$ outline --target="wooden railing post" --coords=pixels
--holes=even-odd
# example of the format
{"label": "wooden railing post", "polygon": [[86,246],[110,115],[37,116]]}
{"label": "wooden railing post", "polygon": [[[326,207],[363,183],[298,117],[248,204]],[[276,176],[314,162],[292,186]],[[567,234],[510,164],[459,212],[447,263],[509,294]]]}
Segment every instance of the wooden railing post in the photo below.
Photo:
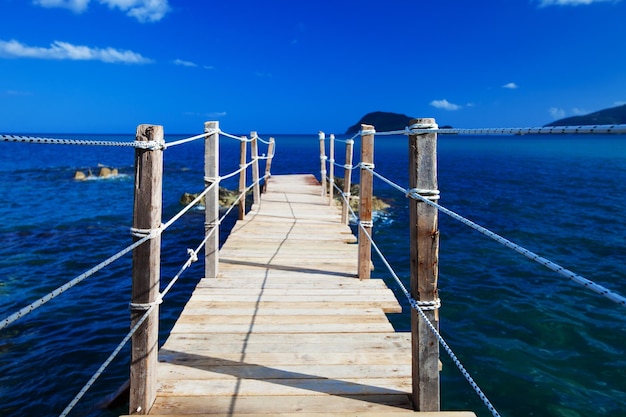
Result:
{"label": "wooden railing post", "polygon": [[[159,296],[161,236],[157,229],[161,226],[162,206],[162,189],[163,155],[162,149],[143,149],[137,148],[135,152],[135,181],[133,219],[133,238],[135,242],[152,231],[152,238],[133,250],[132,269],[131,328],[135,326],[150,306],[154,305],[153,310],[131,338],[130,387],[129,414],[147,414],[155,401],[156,395],[156,373],[158,348]],[[136,142],[153,142],[158,145],[164,145],[163,126],[139,125],[136,131]]]}
{"label": "wooden railing post", "polygon": [[344,180],[344,186],[343,190],[345,198],[342,209],[342,224],[349,224],[349,208],[351,196],[351,181],[352,173],[353,151],[353,146],[354,142],[352,138],[346,141],[346,155],[345,159]]}
{"label": "wooden railing post", "polygon": [[206,132],[205,141],[204,169],[205,171],[205,188],[214,184],[213,188],[205,195],[205,236],[212,233],[205,245],[205,278],[216,278],[218,274],[219,229],[219,142],[219,122],[216,121],[212,122],[206,122],[204,126]]}
{"label": "wooden railing post", "polygon": [[334,159],[335,151],[334,147],[335,135],[330,133],[329,148],[329,191],[328,189],[329,197],[329,205],[333,205],[334,201],[334,181],[335,183],[334,174],[334,167],[335,157]]}
{"label": "wooden railing post", "polygon": [[259,174],[258,141],[258,137],[257,132],[251,132],[251,157],[253,162],[252,167],[253,191],[253,204],[260,204],[260,191]]}
{"label": "wooden railing post", "polygon": [[247,163],[247,141],[245,137],[242,137],[240,143],[240,168],[242,168],[239,179],[239,192],[240,196],[239,205],[239,214],[238,219],[243,220],[245,216],[246,190],[246,183],[247,169],[243,169]]}
{"label": "wooden railing post", "polygon": [[322,198],[326,197],[327,193],[327,186],[326,173],[327,175],[326,166],[325,142],[325,133],[320,131],[319,133],[320,149],[320,175],[321,179],[320,180],[322,188],[321,193]]}
{"label": "wooden railing post", "polygon": [[264,182],[263,192],[267,191],[267,186],[269,179],[271,176],[271,166],[274,154],[275,146],[275,139],[272,137],[270,137],[269,140],[268,150],[265,169]]}
{"label": "wooden railing post", "polygon": [[[438,300],[437,282],[438,278],[438,254],[439,244],[438,213],[437,209],[419,200],[409,199],[410,214],[410,268],[411,272],[410,283],[411,296],[419,302],[427,305]],[[412,344],[413,402],[417,411],[440,411],[439,351],[439,341],[425,323],[418,311],[412,309],[411,314]],[[437,163],[436,158],[437,132],[409,134],[409,187],[420,194],[427,196],[437,196]],[[439,317],[438,308],[423,311],[435,328],[439,330]],[[436,126],[434,119],[413,119],[410,125]]]}
{"label": "wooden railing post", "polygon": [[361,126],[361,156],[360,183],[359,214],[359,219],[360,223],[358,241],[359,246],[358,257],[358,275],[361,280],[369,279],[371,274],[371,243],[367,236],[372,236],[373,225],[372,218],[373,196],[373,174],[364,167],[373,168],[374,154],[374,126],[363,124]]}

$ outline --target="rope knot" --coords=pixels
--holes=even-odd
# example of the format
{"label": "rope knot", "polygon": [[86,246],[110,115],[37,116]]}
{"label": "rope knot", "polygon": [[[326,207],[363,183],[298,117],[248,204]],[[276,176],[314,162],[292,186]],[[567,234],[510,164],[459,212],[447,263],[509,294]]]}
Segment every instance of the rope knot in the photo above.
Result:
{"label": "rope knot", "polygon": [[433,311],[439,309],[441,306],[441,300],[438,298],[434,299],[436,300],[424,301],[416,300],[412,299],[411,302],[412,307],[419,310],[424,311]]}
{"label": "rope knot", "polygon": [[188,247],[187,252],[190,257],[191,262],[194,263],[198,261],[197,253],[192,249]]}
{"label": "rope knot", "polygon": [[406,197],[408,198],[419,199],[419,197],[433,201],[440,200],[440,190],[431,190],[425,189],[413,188],[406,191]]}
{"label": "rope knot", "polygon": [[146,303],[129,303],[129,309],[132,311],[146,311],[154,306],[159,305],[162,303],[162,299],[159,295],[159,298],[152,302]]}
{"label": "rope knot", "polygon": [[153,239],[160,235],[162,233],[163,229],[163,224],[158,227],[153,229],[143,229],[131,227],[130,229],[131,235],[135,237],[142,238],[149,237],[149,239]]}

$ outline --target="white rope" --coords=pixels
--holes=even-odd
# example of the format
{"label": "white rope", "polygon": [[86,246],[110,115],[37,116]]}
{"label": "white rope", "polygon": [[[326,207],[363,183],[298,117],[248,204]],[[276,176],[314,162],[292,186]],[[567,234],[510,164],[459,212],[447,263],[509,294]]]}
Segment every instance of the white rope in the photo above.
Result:
{"label": "white rope", "polygon": [[78,139],[63,139],[23,136],[2,134],[4,135],[0,135],[0,141],[5,142],[14,142],[40,144],[69,145],[103,146],[118,147],[129,147],[153,150],[164,149],[164,144],[154,141],[138,141],[128,142],[106,141],[98,141]]}
{"label": "white rope", "polygon": [[173,224],[192,208],[194,206],[201,201],[202,198],[205,197],[208,192],[214,187],[218,185],[218,182],[214,182],[207,187],[193,200],[186,206],[175,215],[167,222],[162,225],[161,227],[163,231]]}
{"label": "white rope", "polygon": [[[465,378],[494,417],[500,417],[498,412],[474,380],[436,328],[429,320],[424,311],[438,309],[441,305],[441,301],[438,299],[431,301],[418,301],[413,298],[387,260],[378,246],[373,240],[371,236],[367,230],[359,224],[365,235],[380,258],[392,276],[407,299],[411,307],[417,311],[422,319],[437,338],[439,342]],[[352,216],[356,217],[355,213],[350,206],[348,206]]]}
{"label": "white rope", "polygon": [[[626,306],[626,298],[610,290],[605,287],[579,275],[547,259],[504,238],[446,208],[430,200],[439,198],[438,190],[428,190],[406,189],[394,183],[375,172],[370,171],[377,177],[394,188],[402,192],[408,197],[420,200],[436,208],[440,211],[494,240],[534,261],[547,268],[561,275],[622,306]],[[429,196],[420,195],[419,191],[429,193],[433,194]]]}
{"label": "white rope", "polygon": [[146,236],[125,248],[114,255],[63,285],[43,297],[4,319],[0,323],[0,330],[8,326],[12,323],[45,304],[46,303],[71,288],[115,261],[150,239],[150,236]]}
{"label": "white rope", "polygon": [[412,198],[418,199],[436,208],[440,211],[455,219],[488,237],[517,252],[545,267],[606,298],[622,306],[626,306],[626,298],[621,295],[610,290],[605,287],[575,273],[515,243],[455,213],[450,210],[431,201],[426,198],[416,194],[411,194]]}
{"label": "white rope", "polygon": [[256,136],[258,141],[263,143],[267,145],[268,145],[272,142],[264,140],[261,137],[257,136]]}
{"label": "white rope", "polygon": [[538,134],[626,134],[626,124],[617,124],[615,125],[592,125],[570,126],[533,127],[519,128],[491,128],[469,129],[432,129],[438,133],[448,134],[483,135],[503,135]]}
{"label": "white rope", "polygon": [[227,138],[233,139],[242,142],[252,142],[252,139],[249,139],[245,136],[236,136],[225,132],[220,130],[219,132],[220,134],[221,135]]}
{"label": "white rope", "polygon": [[131,330],[127,334],[114,350],[75,397],[64,410],[60,415],[60,417],[66,417],[85,394],[106,369],[119,353],[123,347],[127,344],[130,339],[144,322],[155,307],[155,304],[147,310]]}
{"label": "white rope", "polygon": [[209,135],[216,133],[220,132],[219,131],[218,129],[211,129],[206,132],[206,133],[195,135],[197,136],[190,137],[185,139],[181,139],[173,142],[167,143],[165,145],[166,149],[167,148],[183,144],[194,141],[200,139],[202,139]]}

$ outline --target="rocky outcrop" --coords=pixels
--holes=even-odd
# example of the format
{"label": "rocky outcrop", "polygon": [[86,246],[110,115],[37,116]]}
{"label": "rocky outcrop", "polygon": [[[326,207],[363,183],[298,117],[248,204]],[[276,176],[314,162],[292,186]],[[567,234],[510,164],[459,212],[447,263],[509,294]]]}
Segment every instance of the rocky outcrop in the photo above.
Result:
{"label": "rocky outcrop", "polygon": [[94,176],[91,169],[88,169],[86,173],[80,170],[77,170],[74,175],[74,180],[80,181],[85,180],[89,178],[106,178],[119,175],[119,172],[117,168],[106,167],[101,165],[99,168],[98,175]]}
{"label": "rocky outcrop", "polygon": [[[357,211],[359,207],[359,202],[360,188],[359,184],[352,183],[350,187],[350,206],[353,210]],[[391,206],[383,200],[378,198],[375,195],[373,198],[372,207],[373,211],[384,211]],[[344,185],[344,179],[340,177],[335,177],[334,180],[336,185],[343,191]],[[336,188],[335,191],[335,200],[339,203],[337,204],[342,204],[342,199],[340,195],[338,195]]]}
{"label": "rocky outcrop", "polygon": [[[221,187],[220,187],[219,192],[219,205],[222,207],[230,207],[236,200],[239,195],[238,191],[234,191]],[[199,193],[190,193],[184,192],[179,201],[181,205],[185,205],[185,206],[189,204],[201,194]],[[204,201],[200,201],[196,206],[203,206]]]}

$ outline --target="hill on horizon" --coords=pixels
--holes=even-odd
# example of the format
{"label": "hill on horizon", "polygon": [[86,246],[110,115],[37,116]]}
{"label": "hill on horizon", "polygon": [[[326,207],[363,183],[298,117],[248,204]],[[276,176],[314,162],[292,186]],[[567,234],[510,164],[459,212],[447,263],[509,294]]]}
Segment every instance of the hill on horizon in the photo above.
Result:
{"label": "hill on horizon", "polygon": [[566,126],[589,125],[603,125],[622,124],[626,124],[626,105],[621,105],[619,106],[605,109],[584,115],[564,118],[555,121],[545,125],[546,126]]}
{"label": "hill on horizon", "polygon": [[403,114],[388,112],[376,111],[367,114],[361,118],[358,122],[347,129],[346,133],[347,135],[354,134],[360,131],[361,127],[361,124],[366,124],[375,126],[376,130],[381,132],[386,131],[400,130],[405,128],[411,120],[415,118]]}

